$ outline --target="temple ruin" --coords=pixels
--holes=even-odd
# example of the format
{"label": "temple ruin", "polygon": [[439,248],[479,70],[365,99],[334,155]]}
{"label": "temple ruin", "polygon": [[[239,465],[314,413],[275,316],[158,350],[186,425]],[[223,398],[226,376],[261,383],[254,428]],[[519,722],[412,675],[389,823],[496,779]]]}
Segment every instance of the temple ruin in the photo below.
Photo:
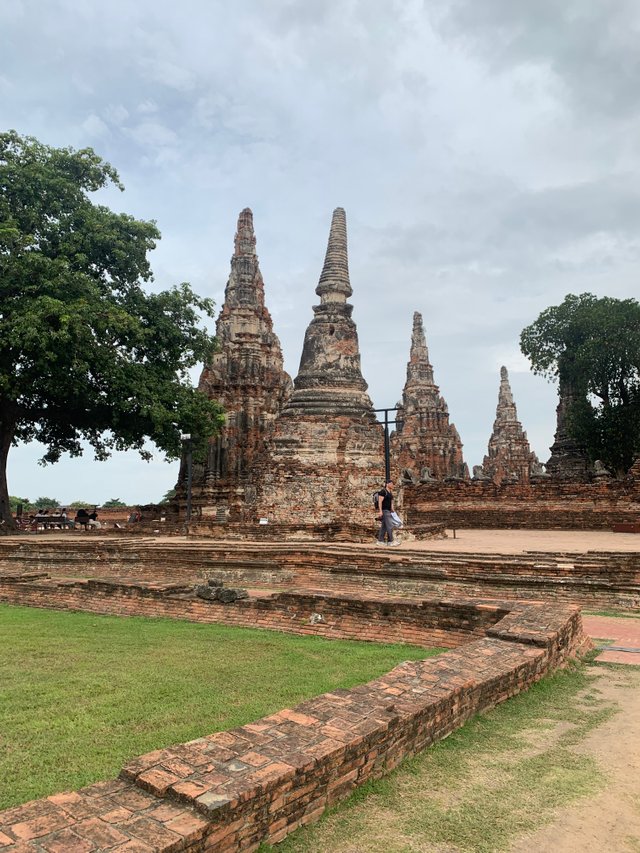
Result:
{"label": "temple ruin", "polygon": [[[223,431],[211,440],[205,463],[195,467],[192,491],[194,507],[203,515],[215,515],[220,520],[243,521],[255,503],[255,487],[252,480],[253,467],[264,454],[266,443],[273,430],[276,418],[292,391],[291,379],[284,369],[280,342],[273,330],[273,321],[264,301],[264,285],[258,262],[252,212],[247,207],[239,215],[229,278],[226,286],[224,302],[216,326],[219,348],[202,372],[198,388],[210,398],[218,401],[224,409],[226,421]],[[186,487],[186,473],[184,463],[179,476],[178,500],[183,501]]]}
{"label": "temple ruin", "polygon": [[402,480],[409,482],[424,482],[454,478],[468,479],[469,475],[462,453],[462,443],[455,425],[449,422],[449,414],[447,405],[434,381],[433,367],[430,362],[421,313],[415,312],[413,316],[413,324],[410,353],[402,401],[398,408],[398,427],[392,442],[394,464],[401,473]]}
{"label": "temple ruin", "polygon": [[531,451],[527,437],[517,416],[517,412],[509,380],[507,368],[502,365],[496,416],[493,427],[493,431],[488,444],[488,451],[479,470],[474,469],[474,476],[493,481],[497,486],[504,482],[517,482],[528,483],[533,475],[539,475],[541,467],[536,454]]}
{"label": "temple ruin", "polygon": [[[276,521],[303,524],[328,522],[337,512],[344,521],[366,523],[371,514],[364,498],[380,482],[384,458],[382,430],[376,419],[361,370],[357,329],[352,317],[353,306],[346,300],[353,294],[349,276],[345,211],[337,207],[333,215],[324,264],[316,290],[321,303],[313,307],[314,316],[306,331],[299,371],[294,381],[294,389],[278,418],[258,479],[258,511],[260,516]],[[340,494],[339,507],[333,498]]]}
{"label": "temple ruin", "polygon": [[[345,210],[337,208],[333,214],[325,259],[316,290],[320,301],[307,328],[298,373],[293,383],[284,369],[282,352],[265,299],[265,289],[258,262],[252,212],[247,208],[240,213],[224,302],[216,326],[219,349],[202,371],[199,388],[222,405],[227,419],[222,432],[211,440],[206,460],[194,466],[192,488],[194,519],[204,525],[216,522],[252,526],[260,522],[297,529],[339,524],[358,525],[365,536],[372,523],[371,492],[380,485],[385,469],[383,429],[376,416],[361,369],[357,329],[352,312]],[[392,477],[403,486],[395,497],[416,525],[451,523],[454,516],[464,525],[497,526],[600,526],[612,518],[633,515],[638,478],[630,474],[625,483],[614,483],[602,466],[590,464],[585,451],[570,437],[566,417],[576,393],[564,382],[560,384],[556,435],[546,470],[533,453],[518,417],[506,367],[502,367],[495,422],[482,465],[474,466],[472,479],[462,455],[463,445],[435,380],[420,312],[414,313],[406,380],[390,440]],[[173,511],[183,518],[186,500],[186,465],[183,459]],[[570,487],[573,483],[584,490],[584,502]]]}

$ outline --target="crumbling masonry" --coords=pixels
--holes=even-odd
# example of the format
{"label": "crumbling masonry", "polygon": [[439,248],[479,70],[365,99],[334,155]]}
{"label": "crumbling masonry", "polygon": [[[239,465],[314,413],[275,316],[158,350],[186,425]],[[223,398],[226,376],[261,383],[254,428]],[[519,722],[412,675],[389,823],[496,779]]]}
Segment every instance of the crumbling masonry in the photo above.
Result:
{"label": "crumbling masonry", "polygon": [[[345,211],[340,207],[334,211],[325,260],[315,293],[321,298],[307,329],[298,374],[293,384],[284,369],[281,347],[264,299],[264,285],[259,268],[251,210],[245,208],[239,216],[229,279],[216,329],[220,349],[202,371],[199,388],[223,405],[227,420],[222,432],[211,441],[206,461],[194,467],[192,495],[195,515],[202,520],[254,523],[260,518],[287,525],[371,524],[371,510],[367,497],[380,483],[384,472],[383,435],[362,377],[357,330],[352,314]],[[493,490],[534,484],[593,481],[594,474],[582,449],[573,444],[566,429],[566,412],[572,390],[561,386],[556,437],[546,472],[532,451],[518,417],[506,368],[502,367],[496,418],[483,466],[475,466],[472,480],[462,456],[462,442],[435,381],[420,313],[415,311],[406,379],[391,445],[393,474],[405,485],[404,496],[413,499],[423,489],[427,505],[442,487],[462,488],[466,497],[485,497],[489,485]],[[181,515],[185,506],[186,470],[182,464],[174,507]],[[339,503],[327,497],[339,493]]]}

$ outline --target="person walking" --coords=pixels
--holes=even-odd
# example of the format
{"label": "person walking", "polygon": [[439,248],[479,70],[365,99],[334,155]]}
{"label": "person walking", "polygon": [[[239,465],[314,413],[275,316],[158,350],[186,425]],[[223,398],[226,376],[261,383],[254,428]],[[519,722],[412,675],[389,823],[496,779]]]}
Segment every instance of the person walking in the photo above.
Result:
{"label": "person walking", "polygon": [[385,482],[385,487],[378,492],[378,517],[381,523],[377,538],[376,545],[385,545],[385,533],[387,540],[387,545],[392,546],[397,546],[400,544],[393,536],[393,525],[391,515],[394,510],[393,495],[393,481],[390,480]]}

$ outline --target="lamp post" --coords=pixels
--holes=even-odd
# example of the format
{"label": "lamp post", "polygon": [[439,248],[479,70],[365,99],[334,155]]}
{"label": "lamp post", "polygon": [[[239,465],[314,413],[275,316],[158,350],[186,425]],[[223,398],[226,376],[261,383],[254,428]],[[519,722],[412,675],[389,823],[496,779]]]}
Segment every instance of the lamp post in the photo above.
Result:
{"label": "lamp post", "polygon": [[190,522],[191,518],[192,486],[192,464],[193,448],[192,435],[189,433],[183,433],[180,437],[185,449],[187,469],[187,495],[185,519],[187,524]]}
{"label": "lamp post", "polygon": [[389,412],[398,412],[398,406],[392,407],[379,409],[375,409],[374,412],[379,413],[384,413],[384,440],[385,470],[385,482],[390,481],[390,451],[389,428],[390,424],[397,424],[401,422],[399,418],[389,419]]}

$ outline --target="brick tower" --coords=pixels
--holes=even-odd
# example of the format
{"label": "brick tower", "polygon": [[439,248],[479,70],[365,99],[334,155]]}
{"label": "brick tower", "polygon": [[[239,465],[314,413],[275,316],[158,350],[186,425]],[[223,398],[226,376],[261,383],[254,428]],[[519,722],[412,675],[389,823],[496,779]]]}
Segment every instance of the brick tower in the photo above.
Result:
{"label": "brick tower", "polygon": [[413,316],[413,325],[410,356],[398,419],[400,423],[392,440],[392,450],[397,466],[406,482],[441,480],[448,478],[468,478],[468,469],[463,460],[461,440],[455,425],[449,423],[449,414],[447,405],[434,381],[433,368],[430,363],[421,314],[416,311]]}
{"label": "brick tower", "polygon": [[567,424],[568,412],[576,397],[575,389],[565,380],[561,377],[559,385],[559,402],[556,410],[557,424],[553,444],[550,449],[551,455],[546,465],[547,472],[553,479],[575,482],[586,482],[591,479],[592,468],[585,448],[580,446],[570,435]]}
{"label": "brick tower", "polygon": [[262,515],[276,521],[295,523],[323,523],[338,520],[358,523],[371,522],[371,512],[368,496],[384,475],[384,458],[382,430],[376,419],[361,370],[357,331],[352,316],[353,306],[346,301],[352,294],[348,266],[346,222],[344,209],[338,208],[334,211],[323,270],[316,291],[321,303],[313,307],[314,316],[307,329],[298,374],[294,382],[294,390],[280,414],[270,444],[270,451],[261,475],[258,504]]}
{"label": "brick tower", "polygon": [[[224,302],[215,327],[219,348],[201,374],[198,388],[223,406],[226,416],[226,423],[221,433],[211,440],[205,466],[194,466],[193,507],[207,517],[213,515],[233,521],[256,515],[250,508],[256,497],[251,478],[254,467],[264,452],[266,440],[273,429],[275,421],[291,391],[291,379],[284,370],[280,341],[273,330],[272,319],[264,301],[264,285],[257,257],[252,211],[246,207],[239,215],[229,278],[226,286]],[[178,496],[185,492],[184,464],[181,469]]]}
{"label": "brick tower", "polygon": [[492,480],[496,485],[506,482],[517,482],[528,483],[532,472],[532,467],[539,465],[536,455],[531,451],[527,436],[517,416],[517,412],[510,385],[507,368],[503,366],[500,373],[501,378],[495,419],[492,434],[489,440],[488,453],[484,458],[482,467],[484,478]]}

